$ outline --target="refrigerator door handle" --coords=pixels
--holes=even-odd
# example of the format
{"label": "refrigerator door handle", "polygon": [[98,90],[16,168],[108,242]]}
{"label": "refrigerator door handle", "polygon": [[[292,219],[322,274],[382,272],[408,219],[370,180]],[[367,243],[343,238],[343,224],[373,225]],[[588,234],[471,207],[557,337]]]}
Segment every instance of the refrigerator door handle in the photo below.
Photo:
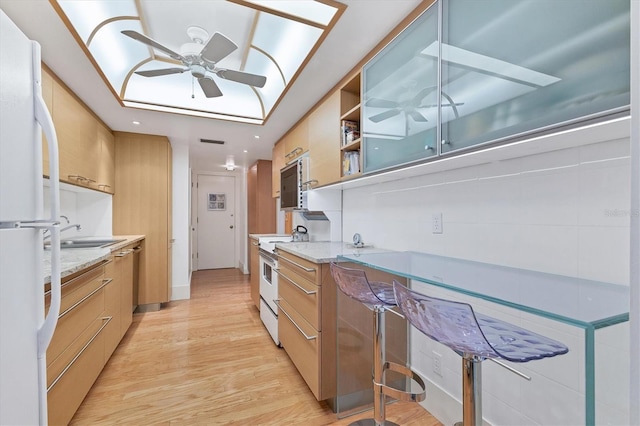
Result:
{"label": "refrigerator door handle", "polygon": [[42,128],[48,143],[50,188],[51,224],[47,227],[51,232],[51,295],[49,311],[42,325],[38,331],[38,358],[45,359],[46,351],[55,330],[60,309],[61,293],[60,237],[59,218],[60,211],[59,192],[59,165],[58,142],[53,121],[42,96],[41,81],[41,70],[40,45],[36,42],[32,42],[33,69],[34,81],[34,96],[35,118]]}

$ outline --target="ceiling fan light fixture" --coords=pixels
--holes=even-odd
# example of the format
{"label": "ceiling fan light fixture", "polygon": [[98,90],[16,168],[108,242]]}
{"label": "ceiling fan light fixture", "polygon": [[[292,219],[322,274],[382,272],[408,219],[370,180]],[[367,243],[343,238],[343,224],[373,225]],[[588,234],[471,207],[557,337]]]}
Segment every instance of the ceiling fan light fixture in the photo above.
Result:
{"label": "ceiling fan light fixture", "polygon": [[200,65],[193,65],[189,68],[191,69],[191,74],[196,78],[205,78],[206,76],[206,68]]}

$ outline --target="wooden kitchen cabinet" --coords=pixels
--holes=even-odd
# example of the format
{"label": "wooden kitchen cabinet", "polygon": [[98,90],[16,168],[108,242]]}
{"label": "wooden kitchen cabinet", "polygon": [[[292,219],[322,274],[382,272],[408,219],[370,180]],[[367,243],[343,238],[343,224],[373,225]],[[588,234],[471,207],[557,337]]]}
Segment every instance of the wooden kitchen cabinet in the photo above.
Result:
{"label": "wooden kitchen cabinet", "polygon": [[97,133],[97,141],[100,146],[100,158],[98,164],[96,185],[98,189],[108,193],[113,194],[115,190],[115,138],[110,129],[98,122]]}
{"label": "wooden kitchen cabinet", "polygon": [[141,310],[159,309],[160,304],[170,300],[171,276],[171,212],[172,204],[171,184],[171,148],[168,137],[120,132],[115,132],[116,164],[116,180],[115,184],[118,189],[113,198],[113,233],[117,235],[145,235],[145,247],[139,259],[139,271],[138,304]]}
{"label": "wooden kitchen cabinet", "polygon": [[[355,122],[360,130],[361,114],[361,73],[357,72],[354,76],[347,81],[340,89],[340,125],[336,121],[336,126],[339,126],[341,133],[344,121]],[[340,164],[340,174],[343,180],[357,177],[361,175],[363,163],[361,144],[361,138],[358,137],[351,141],[345,142],[340,134]],[[356,166],[351,165],[352,162],[356,162]]]}
{"label": "wooden kitchen cabinet", "polygon": [[309,150],[309,130],[308,121],[306,118],[296,124],[296,126],[285,136],[285,162],[288,163],[294,160]]}
{"label": "wooden kitchen cabinet", "polygon": [[308,117],[309,127],[309,179],[313,181],[310,188],[326,185],[340,181],[340,174],[341,154],[337,147],[340,140],[340,130],[335,124],[339,122],[340,116],[340,105],[341,93],[336,91],[313,111]]}
{"label": "wooden kitchen cabinet", "polygon": [[[63,279],[61,305],[58,324],[47,352],[47,380],[48,416],[49,424],[68,424],[101,371],[106,362],[104,349],[106,328],[114,318],[105,314],[105,290],[111,281],[105,278],[105,261]],[[50,301],[50,294],[45,293],[45,308],[47,311]]]}
{"label": "wooden kitchen cabinet", "polygon": [[280,170],[284,167],[286,163],[285,158],[285,142],[283,138],[274,145],[272,152],[272,197],[275,198],[280,197]]}
{"label": "wooden kitchen cabinet", "polygon": [[247,198],[248,234],[267,234],[276,232],[276,204],[272,197],[272,162],[267,160],[257,160],[249,169],[247,173]]}
{"label": "wooden kitchen cabinet", "polygon": [[336,299],[335,284],[329,272],[329,264],[317,264],[282,250],[278,250],[280,314],[278,318],[278,334],[280,342],[316,398],[321,401],[336,396]]}
{"label": "wooden kitchen cabinet", "polygon": [[255,306],[260,310],[260,277],[261,273],[260,268],[259,253],[259,249],[258,240],[251,238],[248,239],[250,258],[250,288],[251,298]]}
{"label": "wooden kitchen cabinet", "polygon": [[[60,181],[113,194],[115,185],[114,140],[113,134],[109,128],[101,122],[85,104],[47,68],[43,66],[42,77],[42,89],[45,102],[52,116],[58,138],[59,154],[59,177]],[[49,176],[48,157],[48,150],[46,146],[46,140],[43,139],[43,175]]]}

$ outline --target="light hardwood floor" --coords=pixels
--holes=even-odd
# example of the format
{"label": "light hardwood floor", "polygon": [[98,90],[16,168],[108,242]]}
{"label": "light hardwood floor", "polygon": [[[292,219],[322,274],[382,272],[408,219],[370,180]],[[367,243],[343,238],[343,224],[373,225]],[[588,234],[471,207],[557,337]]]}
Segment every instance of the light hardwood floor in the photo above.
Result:
{"label": "light hardwood floor", "polygon": [[[284,350],[276,347],[260,321],[258,312],[250,298],[249,277],[236,269],[197,271],[192,278],[191,300],[171,302],[160,311],[135,315],[132,325],[72,420],[73,425],[198,425],[217,424],[242,425],[346,425],[360,418],[371,417],[371,411],[339,420],[325,403],[316,401]],[[438,421],[416,403],[395,403],[387,407],[387,419],[403,425],[441,425]]]}

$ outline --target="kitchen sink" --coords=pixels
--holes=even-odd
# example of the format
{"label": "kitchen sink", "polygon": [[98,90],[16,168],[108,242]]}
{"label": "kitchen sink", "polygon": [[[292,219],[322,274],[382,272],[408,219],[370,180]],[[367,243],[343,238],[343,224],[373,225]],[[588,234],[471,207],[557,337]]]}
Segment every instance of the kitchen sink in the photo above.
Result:
{"label": "kitchen sink", "polygon": [[[69,239],[61,240],[60,245],[61,249],[80,248],[101,248],[124,241],[126,239],[107,239],[88,238],[84,239]],[[45,244],[45,248],[49,248],[51,243],[48,240]]]}

